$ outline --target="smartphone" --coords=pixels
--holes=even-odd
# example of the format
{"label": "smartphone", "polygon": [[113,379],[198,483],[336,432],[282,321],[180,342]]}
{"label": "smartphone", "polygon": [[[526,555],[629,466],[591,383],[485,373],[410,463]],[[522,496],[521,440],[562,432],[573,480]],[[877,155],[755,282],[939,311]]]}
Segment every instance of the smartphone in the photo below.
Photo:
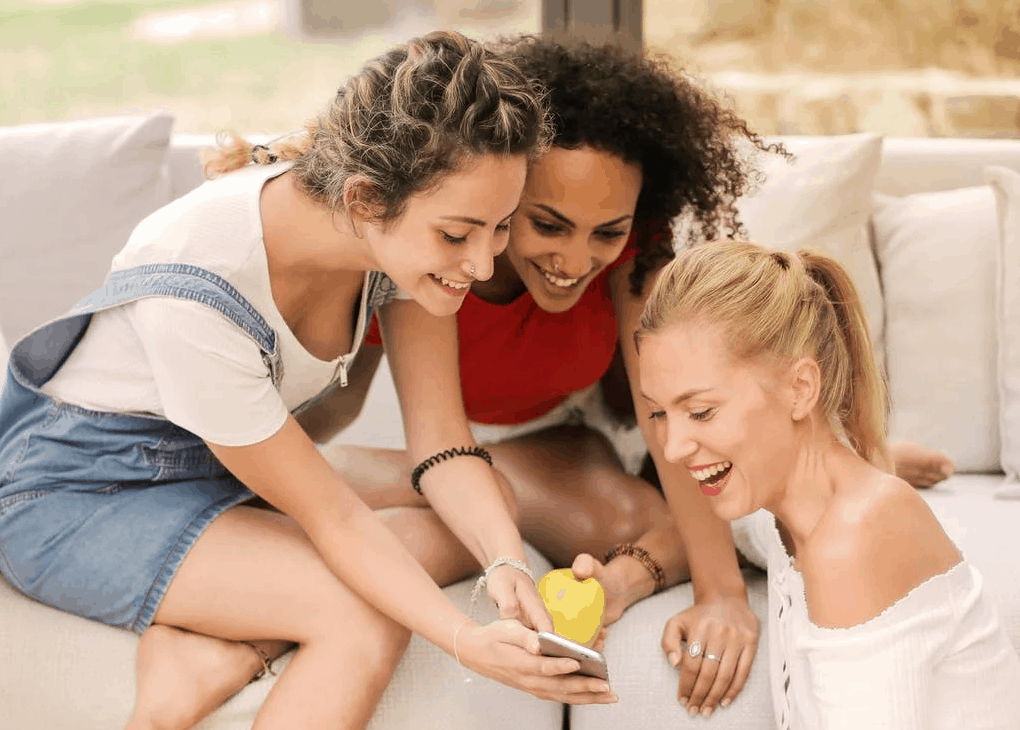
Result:
{"label": "smartphone", "polygon": [[541,652],[544,656],[576,659],[581,664],[576,673],[609,681],[607,664],[604,655],[599,652],[556,634],[543,631],[539,631],[538,636]]}

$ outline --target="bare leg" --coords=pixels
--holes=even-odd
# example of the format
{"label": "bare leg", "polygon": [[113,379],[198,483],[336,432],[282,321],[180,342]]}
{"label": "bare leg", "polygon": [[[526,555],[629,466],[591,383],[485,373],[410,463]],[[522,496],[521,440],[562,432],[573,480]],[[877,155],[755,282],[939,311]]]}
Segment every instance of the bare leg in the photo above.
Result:
{"label": "bare leg", "polygon": [[[495,466],[512,485],[522,536],[559,567],[569,567],[577,553],[587,552],[601,559],[609,549],[620,542],[634,542],[655,532],[663,544],[662,562],[672,585],[687,577],[686,557],[663,496],[647,482],[625,473],[610,446],[600,434],[581,426],[561,426],[486,447],[493,456]],[[327,449],[324,453],[371,507],[379,508],[397,505],[419,506],[425,503],[410,487],[411,466],[403,451],[338,446]],[[465,549],[455,542],[442,548],[450,550],[447,560]],[[431,544],[446,544],[441,539]]]}
{"label": "bare leg", "polygon": [[[141,635],[137,658],[137,695],[134,712],[127,729],[157,727],[161,730],[184,730],[192,727],[242,688],[263,669],[263,664],[257,653],[249,645],[194,633],[169,626],[155,624]],[[255,642],[273,660],[294,646],[287,641]]]}
{"label": "bare leg", "polygon": [[[257,653],[246,644],[155,623],[142,635],[138,650],[137,671],[137,696],[135,712],[126,729],[131,730],[157,727],[161,730],[187,730],[216,709],[227,699],[244,687],[263,667]],[[439,584],[445,586],[477,571],[479,565],[431,509],[399,508],[386,510],[379,515]],[[286,641],[256,641],[271,659],[278,657],[294,646]]]}
{"label": "bare leg", "polygon": [[894,463],[896,475],[903,479],[915,487],[922,488],[930,487],[952,475],[955,469],[953,461],[946,455],[923,447],[917,444],[909,442],[895,442],[888,445],[889,451]]}
{"label": "bare leg", "polygon": [[[227,641],[217,647],[244,682],[251,676],[253,651],[237,642],[279,637],[300,647],[277,681],[252,726],[258,730],[274,728],[364,728],[407,645],[409,632],[374,609],[344,586],[328,569],[298,525],[286,515],[240,506],[222,515],[202,535],[174,579],[155,618],[155,625],[176,627],[193,633],[169,634],[175,646],[186,649],[184,641],[210,641],[210,636]],[[153,707],[138,706],[129,728],[164,728],[162,718],[152,716]]]}

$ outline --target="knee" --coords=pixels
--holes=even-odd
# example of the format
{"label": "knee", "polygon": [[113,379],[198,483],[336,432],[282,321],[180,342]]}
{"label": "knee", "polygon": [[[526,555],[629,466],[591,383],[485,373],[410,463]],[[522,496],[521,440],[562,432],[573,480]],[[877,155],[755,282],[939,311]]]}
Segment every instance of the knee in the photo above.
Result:
{"label": "knee", "polygon": [[655,501],[654,496],[647,493],[655,491],[632,477],[610,470],[600,471],[594,473],[590,488],[602,506],[597,511],[602,518],[598,520],[594,530],[614,544],[633,542],[668,518],[668,508],[663,500]]}
{"label": "knee", "polygon": [[345,663],[357,667],[366,676],[379,677],[386,682],[399,663],[408,646],[411,636],[410,630],[375,610],[365,606],[365,611],[359,611],[345,620],[334,615],[328,629],[312,637],[311,641],[330,645],[335,656],[342,657]]}
{"label": "knee", "polygon": [[388,679],[400,662],[409,644],[412,634],[410,630],[387,617],[378,613],[376,625],[356,637],[356,644],[352,649],[352,657],[369,672]]}

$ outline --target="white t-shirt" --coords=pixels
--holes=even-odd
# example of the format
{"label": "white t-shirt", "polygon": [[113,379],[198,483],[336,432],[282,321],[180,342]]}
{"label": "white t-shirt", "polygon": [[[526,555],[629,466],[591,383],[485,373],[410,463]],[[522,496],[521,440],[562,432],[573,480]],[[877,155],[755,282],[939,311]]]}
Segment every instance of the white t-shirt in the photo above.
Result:
{"label": "white t-shirt", "polygon": [[802,577],[782,543],[773,515],[762,509],[745,522],[757,547],[768,554],[770,678],[777,728],[783,730],[1017,730],[1020,725],[1020,660],[1001,626],[994,606],[983,592],[981,575],[966,560],[922,583],[875,618],[848,628],[821,628],[810,621]]}
{"label": "white t-shirt", "polygon": [[234,447],[263,441],[281,429],[289,412],[331,384],[359,351],[366,328],[369,272],[365,279],[351,353],[326,362],[315,357],[302,346],[286,324],[272,297],[259,205],[263,183],[289,170],[291,163],[283,162],[264,166],[252,165],[207,183],[150,215],[137,226],[124,249],[113,259],[113,271],[154,263],[186,263],[211,271],[232,284],[276,332],[283,372],[278,391],[274,386],[258,345],[219,311],[198,302],[167,297],[150,297],[95,314],[84,337],[55,376],[42,387],[43,392],[58,400],[99,411],[150,414],[164,417],[210,442]]}

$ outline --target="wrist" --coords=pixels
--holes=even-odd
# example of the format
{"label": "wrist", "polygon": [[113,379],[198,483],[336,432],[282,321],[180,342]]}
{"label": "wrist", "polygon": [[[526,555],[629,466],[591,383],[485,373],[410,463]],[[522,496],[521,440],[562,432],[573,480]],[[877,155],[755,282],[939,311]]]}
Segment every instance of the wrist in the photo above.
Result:
{"label": "wrist", "polygon": [[622,586],[620,593],[624,599],[625,607],[629,607],[638,601],[655,594],[655,582],[650,572],[638,561],[630,556],[621,555],[612,559],[606,566],[606,572],[615,579],[616,584]]}
{"label": "wrist", "polygon": [[742,578],[721,580],[717,575],[713,580],[700,582],[692,577],[694,603],[700,603],[735,598],[739,599],[745,603],[749,603],[746,584]]}
{"label": "wrist", "polygon": [[665,573],[661,565],[649,551],[635,544],[625,543],[616,546],[609,551],[603,560],[603,564],[619,564],[623,570],[627,570],[627,595],[631,602],[644,598],[664,589],[666,585]]}

